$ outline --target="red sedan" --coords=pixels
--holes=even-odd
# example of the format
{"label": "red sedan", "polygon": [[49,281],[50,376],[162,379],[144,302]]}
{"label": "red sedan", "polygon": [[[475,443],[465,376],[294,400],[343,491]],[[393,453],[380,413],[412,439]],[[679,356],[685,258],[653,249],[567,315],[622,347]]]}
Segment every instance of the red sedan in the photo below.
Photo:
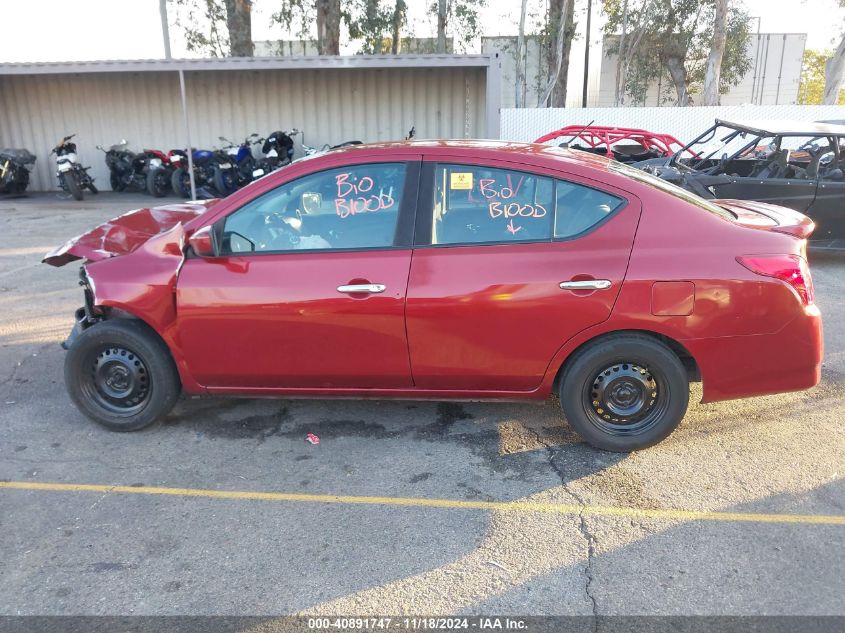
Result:
{"label": "red sedan", "polygon": [[222,200],[138,210],[115,219],[51,252],[44,261],[57,267],[75,259],[86,259],[80,274],[86,300],[66,346],[65,380],[72,400],[85,415],[115,431],[140,430],[167,414],[182,392],[207,395],[542,400],[556,393],[569,424],[588,442],[603,449],[630,452],[666,439],[686,414],[690,381],[702,380],[704,402],[810,388],[820,380],[822,329],[804,249],[813,223],[795,211],[748,201],[707,201],[645,173],[595,155],[538,145],[480,141],[419,141],[349,147],[295,163]]}

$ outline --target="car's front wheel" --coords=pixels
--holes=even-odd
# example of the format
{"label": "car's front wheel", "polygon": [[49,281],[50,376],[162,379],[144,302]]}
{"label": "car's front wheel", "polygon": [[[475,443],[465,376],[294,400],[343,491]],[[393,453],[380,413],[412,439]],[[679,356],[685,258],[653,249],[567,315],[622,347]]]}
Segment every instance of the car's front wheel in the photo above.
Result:
{"label": "car's front wheel", "polygon": [[618,452],[627,452],[647,448],[667,438],[685,416],[689,398],[689,383],[686,370],[676,354],[660,341],[644,335],[626,334],[610,336],[587,345],[568,362],[561,379],[559,394],[563,412],[574,431],[590,444],[601,449]]}
{"label": "car's front wheel", "polygon": [[135,431],[150,425],[166,415],[176,403],[182,389],[177,370],[165,344],[144,323],[126,319],[116,319],[97,323],[83,331],[72,344],[66,356],[64,370],[66,387],[72,400],[79,410],[92,420],[114,431]]}

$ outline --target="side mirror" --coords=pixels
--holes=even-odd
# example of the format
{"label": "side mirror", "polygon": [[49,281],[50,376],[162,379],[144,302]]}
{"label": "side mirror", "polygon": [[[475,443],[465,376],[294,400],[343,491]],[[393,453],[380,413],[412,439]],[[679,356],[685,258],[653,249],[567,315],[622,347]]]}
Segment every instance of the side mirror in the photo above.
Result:
{"label": "side mirror", "polygon": [[188,239],[188,244],[197,256],[202,257],[216,257],[218,254],[215,235],[212,226],[205,226],[193,233]]}

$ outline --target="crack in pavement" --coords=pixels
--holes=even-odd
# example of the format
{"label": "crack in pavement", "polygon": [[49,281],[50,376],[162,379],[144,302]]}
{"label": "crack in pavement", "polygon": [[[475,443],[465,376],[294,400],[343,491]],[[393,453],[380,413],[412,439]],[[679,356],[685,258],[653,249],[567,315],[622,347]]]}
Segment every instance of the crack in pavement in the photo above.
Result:
{"label": "crack in pavement", "polygon": [[47,343],[43,343],[35,348],[34,352],[29,352],[20,360],[15,363],[9,376],[1,380],[0,381],[0,386],[4,386],[10,383],[16,378],[19,371],[27,360],[34,357],[52,347],[56,345],[56,342],[51,342]]}
{"label": "crack in pavement", "polygon": [[598,631],[598,619],[599,611],[597,601],[592,591],[592,585],[594,581],[594,574],[593,565],[596,549],[596,539],[589,529],[588,523],[584,513],[586,504],[579,494],[572,490],[565,475],[555,461],[557,454],[557,447],[551,444],[534,428],[524,427],[535,436],[537,441],[545,450],[548,457],[548,462],[551,469],[560,480],[564,491],[576,501],[580,509],[578,516],[579,524],[579,531],[586,544],[587,553],[586,564],[584,568],[585,584],[585,595],[591,604],[593,617],[594,631]]}

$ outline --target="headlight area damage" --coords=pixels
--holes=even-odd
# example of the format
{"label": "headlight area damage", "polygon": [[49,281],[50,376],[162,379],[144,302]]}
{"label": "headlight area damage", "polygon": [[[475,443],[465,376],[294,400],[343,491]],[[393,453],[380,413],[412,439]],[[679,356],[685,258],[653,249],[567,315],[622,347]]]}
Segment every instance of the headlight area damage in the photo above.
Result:
{"label": "headlight area damage", "polygon": [[84,306],[76,311],[74,328],[62,347],[68,350],[83,331],[98,321],[121,318],[139,319],[157,333],[172,352],[179,372],[189,389],[192,383],[178,354],[179,344],[173,328],[176,315],[174,290],[177,276],[185,256],[185,224],[207,211],[214,202],[181,204],[129,212],[69,241],[45,256],[42,262],[59,267],[76,260],[85,260],[80,270],[80,282],[84,295]]}

